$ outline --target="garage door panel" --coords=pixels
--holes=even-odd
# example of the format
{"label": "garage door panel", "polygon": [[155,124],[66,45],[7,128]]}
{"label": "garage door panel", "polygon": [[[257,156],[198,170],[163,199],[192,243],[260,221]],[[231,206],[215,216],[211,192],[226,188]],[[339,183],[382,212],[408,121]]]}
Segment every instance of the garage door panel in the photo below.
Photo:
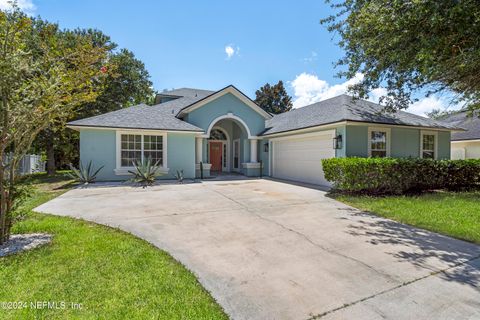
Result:
{"label": "garage door panel", "polygon": [[332,138],[335,132],[329,131],[328,133],[313,136],[306,138],[295,138],[284,140],[275,141],[273,149],[273,176],[278,178],[290,180],[317,184],[328,185],[329,183],[325,180],[321,163],[321,159],[327,158],[331,158],[335,156],[335,152],[332,146]]}

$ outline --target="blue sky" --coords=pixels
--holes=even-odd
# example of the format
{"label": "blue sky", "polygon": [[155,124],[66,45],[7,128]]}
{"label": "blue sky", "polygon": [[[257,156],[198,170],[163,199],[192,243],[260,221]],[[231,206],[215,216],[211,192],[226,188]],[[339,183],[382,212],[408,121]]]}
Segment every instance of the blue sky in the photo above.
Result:
{"label": "blue sky", "polygon": [[[274,83],[283,79],[289,92],[293,97],[296,108],[345,92],[348,84],[355,80],[341,79],[334,77],[337,71],[332,64],[343,55],[331,35],[318,21],[332,13],[330,7],[321,0],[281,1],[203,1],[179,0],[175,1],[73,0],[19,0],[19,5],[32,15],[38,15],[65,28],[96,28],[111,36],[112,40],[122,47],[129,49],[144,62],[153,82],[155,90],[188,87],[217,90],[231,83],[253,98],[255,90],[267,82]],[[420,114],[434,107],[444,107],[441,100],[434,97],[421,101],[409,110]],[[371,95],[374,100],[383,92],[380,87]],[[0,8],[4,8],[6,0],[0,0]]]}

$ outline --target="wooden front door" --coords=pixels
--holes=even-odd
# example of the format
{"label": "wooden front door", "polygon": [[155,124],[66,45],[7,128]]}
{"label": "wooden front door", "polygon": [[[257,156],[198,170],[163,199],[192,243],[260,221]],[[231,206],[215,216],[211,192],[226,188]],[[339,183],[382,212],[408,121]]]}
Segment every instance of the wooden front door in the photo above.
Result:
{"label": "wooden front door", "polygon": [[209,142],[209,150],[211,167],[211,171],[215,171],[218,172],[222,171],[222,153],[223,143],[221,142]]}

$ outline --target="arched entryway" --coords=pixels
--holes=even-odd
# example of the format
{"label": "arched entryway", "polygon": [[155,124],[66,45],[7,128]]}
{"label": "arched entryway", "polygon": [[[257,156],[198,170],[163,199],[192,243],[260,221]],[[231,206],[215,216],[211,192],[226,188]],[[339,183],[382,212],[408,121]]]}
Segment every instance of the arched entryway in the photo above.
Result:
{"label": "arched entryway", "polygon": [[221,127],[217,126],[212,128],[210,135],[208,139],[207,147],[208,157],[208,161],[211,165],[211,172],[226,172],[230,171],[230,143],[231,143],[228,131]]}
{"label": "arched entryway", "polygon": [[212,174],[217,174],[223,172],[236,172],[245,174],[252,169],[259,168],[257,158],[258,150],[257,137],[252,135],[250,129],[244,120],[235,115],[228,113],[212,120],[204,134],[197,137],[196,148],[196,154],[197,168],[199,168],[199,163],[202,162],[203,169],[207,168]]}

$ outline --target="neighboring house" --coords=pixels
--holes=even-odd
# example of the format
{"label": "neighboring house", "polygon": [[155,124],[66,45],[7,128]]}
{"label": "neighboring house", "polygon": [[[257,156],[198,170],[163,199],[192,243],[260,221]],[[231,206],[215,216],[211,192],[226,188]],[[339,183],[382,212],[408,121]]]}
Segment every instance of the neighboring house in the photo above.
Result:
{"label": "neighboring house", "polygon": [[205,176],[221,172],[236,172],[249,176],[259,176],[262,162],[262,175],[284,179],[326,185],[321,164],[321,158],[340,157],[425,157],[439,159],[450,159],[450,132],[456,129],[450,125],[408,113],[382,114],[382,106],[363,100],[354,100],[346,94],[272,117],[249,98],[233,86],[229,86],[216,92],[184,88],[158,94],[154,106],[140,105],[81,120],[70,122],[67,126],[80,132],[80,157],[83,164],[93,160],[95,166],[105,166],[98,176],[98,180],[120,180],[128,178],[133,159],[140,161],[148,157],[160,162],[163,178],[172,178],[177,170],[183,170],[186,179],[200,176],[200,161],[203,166]]}
{"label": "neighboring house", "polygon": [[465,131],[457,132],[452,133],[451,144],[451,159],[473,159],[480,158],[480,120],[478,112],[469,117],[467,111],[463,111],[448,116],[441,119],[442,121],[461,128],[465,129]]}

